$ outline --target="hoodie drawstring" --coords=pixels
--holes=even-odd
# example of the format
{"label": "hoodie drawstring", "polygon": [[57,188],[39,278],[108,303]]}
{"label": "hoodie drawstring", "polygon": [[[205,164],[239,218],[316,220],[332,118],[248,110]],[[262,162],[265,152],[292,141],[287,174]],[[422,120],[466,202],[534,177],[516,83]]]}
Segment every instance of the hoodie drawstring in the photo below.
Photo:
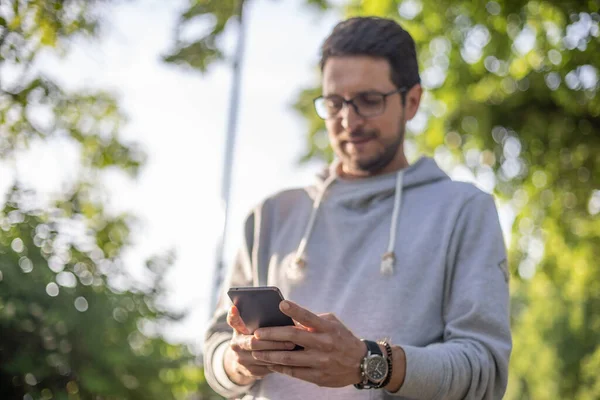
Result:
{"label": "hoodie drawstring", "polygon": [[[325,181],[322,188],[319,192],[314,201],[309,220],[290,269],[290,278],[297,279],[301,276],[303,270],[306,266],[305,252],[316,218],[321,203],[327,189],[335,180],[337,175],[333,172]],[[395,248],[396,235],[402,199],[403,181],[403,169],[397,173],[393,212],[392,215],[388,245],[386,253],[383,254],[381,262],[380,271],[383,275],[389,276],[394,273],[395,259],[394,246]]]}
{"label": "hoodie drawstring", "polygon": [[403,172],[402,170],[398,172],[396,180],[396,185],[394,201],[394,206],[392,216],[387,252],[382,257],[380,270],[383,275],[390,276],[394,273],[394,268],[396,260],[394,250],[396,238],[397,227],[402,200],[403,182]]}
{"label": "hoodie drawstring", "polygon": [[308,241],[309,240],[320,205],[328,187],[336,180],[336,174],[331,174],[325,181],[322,188],[317,195],[314,201],[309,220],[302,239],[297,250],[292,266],[292,278],[298,278],[306,264],[306,261],[304,255]]}

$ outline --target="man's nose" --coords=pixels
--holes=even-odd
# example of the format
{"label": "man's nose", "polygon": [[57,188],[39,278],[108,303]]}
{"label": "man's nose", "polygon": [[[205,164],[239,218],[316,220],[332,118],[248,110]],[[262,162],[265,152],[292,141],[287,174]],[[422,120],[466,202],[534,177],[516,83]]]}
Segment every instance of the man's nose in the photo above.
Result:
{"label": "man's nose", "polygon": [[364,118],[359,115],[356,110],[354,105],[345,103],[340,111],[341,121],[342,126],[346,131],[351,132],[362,125],[364,122]]}

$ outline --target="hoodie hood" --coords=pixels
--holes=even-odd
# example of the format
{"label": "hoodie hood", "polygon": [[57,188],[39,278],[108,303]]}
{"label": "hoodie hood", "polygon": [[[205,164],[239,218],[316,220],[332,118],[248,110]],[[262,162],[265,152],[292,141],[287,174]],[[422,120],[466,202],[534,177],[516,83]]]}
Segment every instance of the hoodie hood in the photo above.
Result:
{"label": "hoodie hood", "polygon": [[390,223],[387,251],[381,256],[381,274],[390,275],[394,272],[395,258],[394,246],[402,201],[403,191],[450,178],[437,165],[433,159],[423,157],[411,166],[392,173],[365,179],[348,180],[338,176],[339,162],[334,163],[325,170],[318,178],[317,184],[307,189],[308,194],[313,200],[313,205],[304,234],[296,252],[294,267],[291,271],[292,275],[301,276],[306,265],[305,252],[322,202],[325,201],[330,205],[354,209],[358,209],[368,207],[394,195],[394,205]]}
{"label": "hoodie hood", "polygon": [[[354,209],[367,207],[377,202],[394,195],[396,191],[398,171],[370,178],[350,180],[338,176],[339,161],[336,161],[326,168],[321,174],[317,175],[317,182],[306,189],[313,202],[324,189],[324,201],[331,202],[341,206]],[[402,191],[411,189],[443,180],[450,180],[449,176],[443,171],[439,167],[433,159],[428,157],[422,157],[415,163],[400,171],[403,175],[402,180]]]}

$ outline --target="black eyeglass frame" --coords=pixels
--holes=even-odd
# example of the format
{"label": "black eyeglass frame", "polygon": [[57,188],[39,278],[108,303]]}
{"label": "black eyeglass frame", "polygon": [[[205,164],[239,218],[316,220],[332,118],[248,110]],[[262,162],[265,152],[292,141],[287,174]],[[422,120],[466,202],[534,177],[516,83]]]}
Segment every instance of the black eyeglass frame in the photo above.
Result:
{"label": "black eyeglass frame", "polygon": [[[382,93],[375,91],[368,91],[359,93],[350,99],[346,99],[340,96],[342,103],[342,105],[339,110],[335,115],[327,116],[323,116],[319,114],[319,108],[317,104],[318,102],[326,100],[327,96],[320,96],[312,100],[316,112],[319,117],[324,120],[335,118],[339,115],[339,113],[344,107],[344,105],[349,106],[351,105],[356,113],[363,118],[373,118],[382,115],[385,111],[387,103],[387,97],[397,93],[401,93],[403,107],[405,106],[406,94],[410,89],[404,86],[397,89],[386,93]],[[365,94],[382,95],[383,104],[379,113],[366,116],[361,113],[358,106],[354,102],[357,97]]]}

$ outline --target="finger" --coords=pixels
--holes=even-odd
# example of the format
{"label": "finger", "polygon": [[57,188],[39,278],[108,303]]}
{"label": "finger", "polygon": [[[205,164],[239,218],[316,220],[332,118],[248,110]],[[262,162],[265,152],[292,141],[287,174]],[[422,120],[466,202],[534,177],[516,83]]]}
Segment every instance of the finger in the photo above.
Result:
{"label": "finger", "polygon": [[236,351],[249,351],[272,350],[291,350],[295,347],[295,343],[291,342],[281,341],[264,340],[260,339],[253,335],[239,335],[232,339],[232,348]]}
{"label": "finger", "polygon": [[251,353],[255,360],[262,362],[287,366],[306,367],[311,367],[315,368],[325,366],[328,362],[328,356],[324,354],[307,351],[289,352],[291,351],[256,351]]}
{"label": "finger", "polygon": [[297,344],[305,348],[311,348],[320,350],[326,352],[332,351],[335,344],[332,337],[326,333],[321,333],[306,331],[306,330],[291,326],[282,327],[261,328],[254,332],[254,336],[258,338],[262,341],[289,342]]}
{"label": "finger", "polygon": [[335,314],[331,313],[324,313],[322,314],[318,314],[319,317],[325,320],[332,322],[340,322],[340,321]]}
{"label": "finger", "polygon": [[280,303],[280,310],[287,315],[304,326],[316,331],[326,331],[331,328],[332,323],[323,319],[306,309],[288,300],[285,300]]}
{"label": "finger", "polygon": [[295,367],[286,366],[280,365],[273,365],[268,367],[269,371],[276,372],[287,375],[294,378],[313,383],[318,383],[320,373],[316,370],[311,368]]}
{"label": "finger", "polygon": [[266,367],[274,364],[264,361],[257,360],[253,357],[252,352],[244,352],[242,353],[238,353],[235,361],[244,368],[249,369],[255,367]]}
{"label": "finger", "polygon": [[267,368],[269,367],[263,366],[254,365],[249,367],[244,367],[242,374],[246,376],[255,378],[260,379],[269,374],[273,372]]}
{"label": "finger", "polygon": [[248,330],[240,316],[239,311],[236,306],[232,306],[228,312],[227,318],[227,322],[229,326],[230,326],[239,333],[246,334],[250,334],[249,330]]}

